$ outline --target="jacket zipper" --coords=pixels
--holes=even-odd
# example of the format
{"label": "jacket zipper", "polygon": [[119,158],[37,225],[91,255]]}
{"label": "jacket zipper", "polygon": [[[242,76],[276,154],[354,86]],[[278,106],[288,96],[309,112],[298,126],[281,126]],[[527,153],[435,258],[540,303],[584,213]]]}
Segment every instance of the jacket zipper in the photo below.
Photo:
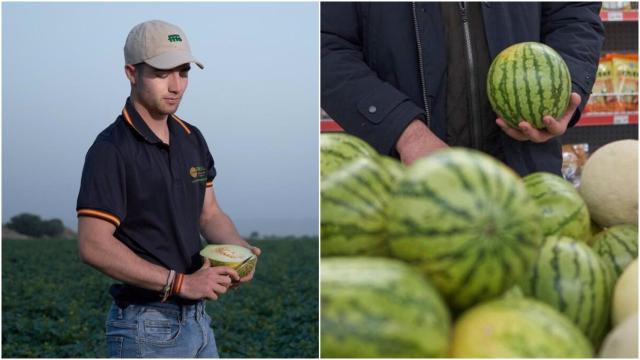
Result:
{"label": "jacket zipper", "polygon": [[430,107],[428,102],[426,85],[424,71],[424,65],[422,53],[422,47],[420,38],[420,34],[417,17],[416,3],[412,1],[412,7],[414,28],[416,36],[416,41],[418,53],[418,62],[420,78],[422,93],[423,102],[426,115],[426,123],[427,127],[430,127],[431,118],[431,114]]}
{"label": "jacket zipper", "polygon": [[475,67],[471,44],[470,32],[468,18],[466,10],[466,4],[460,1],[459,5],[463,24],[463,30],[465,39],[465,43],[467,64],[467,70],[469,87],[468,87],[470,103],[469,113],[471,138],[471,147],[479,150],[482,142],[480,132],[481,128],[480,124],[477,122],[479,109],[477,95],[477,83],[475,73]]}

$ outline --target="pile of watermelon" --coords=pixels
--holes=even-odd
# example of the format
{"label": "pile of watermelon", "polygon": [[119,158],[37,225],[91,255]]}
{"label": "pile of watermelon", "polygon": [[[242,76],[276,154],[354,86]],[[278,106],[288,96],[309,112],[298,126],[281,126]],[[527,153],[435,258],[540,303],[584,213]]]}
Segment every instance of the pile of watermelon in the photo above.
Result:
{"label": "pile of watermelon", "polygon": [[[619,344],[634,336],[637,345],[637,278],[624,277],[625,271],[634,272],[638,249],[637,216],[635,223],[594,224],[590,211],[592,207],[578,189],[562,178],[548,173],[535,173],[523,178],[492,157],[474,150],[454,148],[439,151],[406,167],[395,160],[380,155],[362,140],[343,133],[321,135],[321,353],[323,357],[589,357],[596,355],[613,356],[607,347],[619,350]],[[622,353],[631,358],[638,353]]]}

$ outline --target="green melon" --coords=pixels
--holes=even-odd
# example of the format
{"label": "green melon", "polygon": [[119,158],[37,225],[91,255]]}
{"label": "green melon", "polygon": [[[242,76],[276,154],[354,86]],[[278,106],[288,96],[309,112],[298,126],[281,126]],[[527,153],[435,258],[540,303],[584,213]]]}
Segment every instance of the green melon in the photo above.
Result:
{"label": "green melon", "polygon": [[381,163],[388,171],[392,177],[394,182],[398,182],[403,176],[407,168],[398,160],[388,156],[379,156],[378,158]]}
{"label": "green melon", "polygon": [[387,253],[385,240],[386,236],[386,214],[387,206],[393,184],[393,177],[376,158],[360,158],[324,177],[321,181],[321,256],[340,255],[382,255]]}
{"label": "green melon", "polygon": [[379,258],[342,257],[338,258],[323,258],[321,262],[321,358],[336,357],[349,358],[362,357],[445,357],[449,344],[450,316],[445,304],[435,289],[408,266],[397,260]]}
{"label": "green melon", "polygon": [[542,216],[542,220],[541,224],[545,236],[555,235],[571,237],[580,240],[587,241],[591,236],[591,231],[590,218],[587,206],[573,185],[559,176],[550,173],[540,172],[536,172],[524,177],[524,183],[529,193],[539,206]]}
{"label": "green melon", "polygon": [[462,358],[588,358],[593,357],[593,351],[590,343],[577,327],[566,318],[548,305],[532,299],[520,298],[509,298],[490,301],[479,305],[469,310],[461,316],[455,324],[451,347],[451,356]]}
{"label": "green melon", "polygon": [[570,99],[572,83],[569,71],[566,64],[560,55],[550,47],[540,43],[532,42],[525,42],[510,46],[499,53],[490,66],[487,78],[487,93],[493,110],[510,126],[517,127],[520,121],[526,121],[536,128],[540,129],[544,128],[543,116],[549,115],[558,120],[567,109]]}
{"label": "green melon", "polygon": [[223,244],[221,245],[207,245],[200,251],[200,255],[210,260],[211,266],[227,266],[235,269],[238,274],[241,278],[247,276],[254,269],[257,262],[257,258],[250,249],[242,246],[227,244]]}
{"label": "green melon", "polygon": [[593,246],[593,250],[611,267],[615,274],[616,279],[623,271],[627,265],[637,258],[638,254],[638,230],[636,225],[614,225],[599,233],[592,240]]}
{"label": "green melon", "polygon": [[439,290],[453,309],[459,310],[501,294],[516,283],[534,261],[543,240],[540,224],[540,211],[528,194],[520,178],[511,170],[488,155],[470,149],[453,148],[441,151],[415,162],[407,171],[395,191],[389,205],[389,220],[387,228],[389,235],[389,245],[392,255],[408,262],[425,274]]}
{"label": "green melon", "polygon": [[525,293],[551,305],[570,319],[579,327],[597,348],[608,330],[612,292],[611,271],[591,248],[583,242],[566,237],[552,237],[547,238],[541,250],[537,261],[523,280],[522,286]]}
{"label": "green melon", "polygon": [[361,157],[376,157],[378,154],[370,145],[361,139],[345,133],[323,133],[320,137],[321,149],[320,162],[321,178],[329,174],[350,162]]}

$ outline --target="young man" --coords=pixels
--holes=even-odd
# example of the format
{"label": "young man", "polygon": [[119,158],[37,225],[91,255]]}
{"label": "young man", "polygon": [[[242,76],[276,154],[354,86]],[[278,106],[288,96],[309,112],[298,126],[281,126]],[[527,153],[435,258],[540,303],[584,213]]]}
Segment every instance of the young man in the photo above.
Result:
{"label": "young man", "polygon": [[[537,171],[545,171],[560,174],[562,161],[559,137],[578,120],[593,85],[603,39],[603,28],[599,15],[600,3],[500,2],[372,2],[325,2],[321,8],[321,100],[323,109],[348,132],[364,139],[381,153],[398,157],[408,164],[445,146],[466,146],[484,151],[500,159],[522,175]],[[523,121],[517,129],[511,129],[493,113],[486,92],[486,78],[490,64],[500,51],[513,44],[526,41],[542,42],[555,49],[567,63],[572,79],[572,97],[566,113],[558,119],[546,118],[547,129],[537,130]]]}
{"label": "young man", "polygon": [[217,299],[231,287],[252,279],[254,272],[241,279],[233,269],[226,267],[213,267],[199,256],[202,234],[208,243],[227,243],[248,247],[258,256],[261,252],[241,238],[231,220],[218,206],[212,186],[216,172],[213,159],[204,138],[198,129],[175,115],[187,86],[191,62],[204,68],[192,55],[186,36],[179,28],[166,22],[154,20],[136,25],[129,34],[124,49],[126,75],[131,85],[131,93],[119,117],[97,137],[86,156],[77,206],[79,221],[79,251],[83,261],[122,283],[113,285],[109,291],[114,300],[107,318],[106,331],[109,357],[218,357],[210,319],[205,310],[205,301]]}

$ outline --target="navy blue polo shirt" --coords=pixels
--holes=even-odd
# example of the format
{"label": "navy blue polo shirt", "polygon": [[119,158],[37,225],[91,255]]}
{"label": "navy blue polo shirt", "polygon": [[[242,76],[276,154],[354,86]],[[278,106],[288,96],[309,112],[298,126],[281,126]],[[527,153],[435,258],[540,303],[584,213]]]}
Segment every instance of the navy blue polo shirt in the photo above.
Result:
{"label": "navy blue polo shirt", "polygon": [[[77,203],[77,215],[92,217],[107,221],[116,226],[114,236],[140,257],[152,263],[187,274],[193,273],[201,267],[202,260],[199,254],[201,247],[199,221],[206,189],[211,187],[216,173],[214,162],[204,138],[197,128],[174,115],[168,116],[167,122],[170,134],[169,146],[163,142],[150,130],[128,98],[125,106],[117,120],[99,134],[86,155]],[[159,293],[130,286],[115,285],[110,291],[116,300],[138,303],[158,300]]]}

